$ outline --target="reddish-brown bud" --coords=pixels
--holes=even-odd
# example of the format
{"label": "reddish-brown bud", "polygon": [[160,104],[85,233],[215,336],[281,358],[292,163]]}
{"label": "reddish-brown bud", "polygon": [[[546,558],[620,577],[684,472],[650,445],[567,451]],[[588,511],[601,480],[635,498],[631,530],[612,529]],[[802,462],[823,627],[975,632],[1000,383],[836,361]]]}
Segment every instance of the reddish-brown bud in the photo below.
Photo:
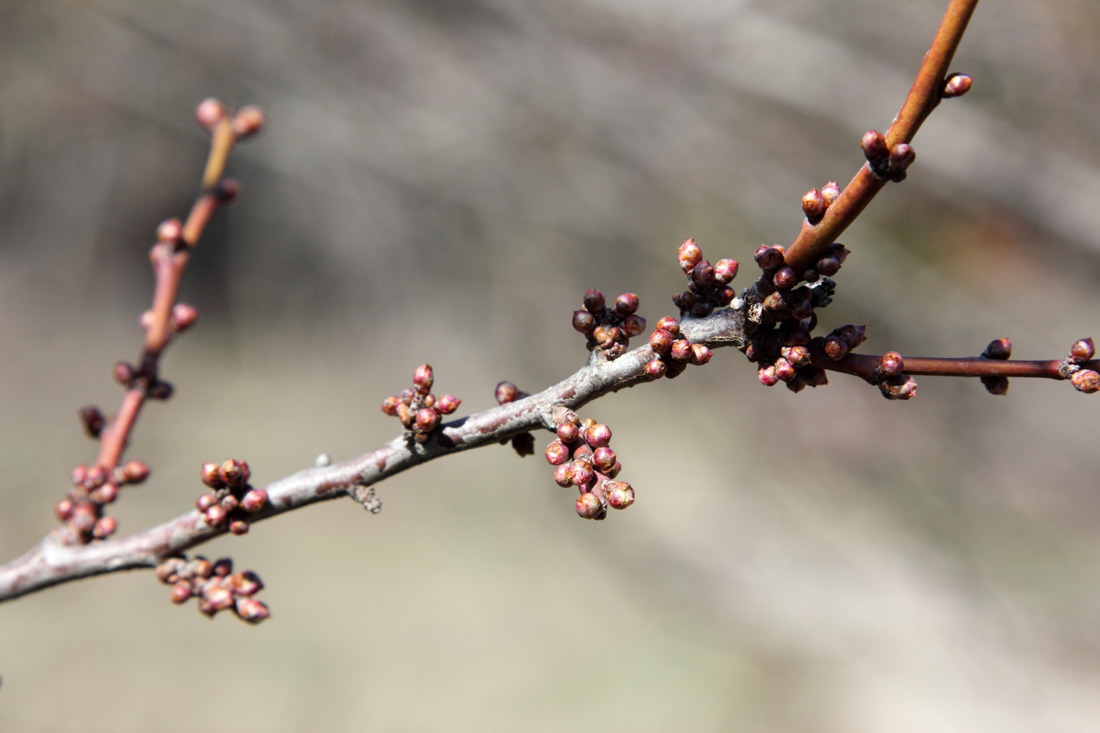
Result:
{"label": "reddish-brown bud", "polygon": [[428,394],[431,390],[434,379],[432,367],[428,364],[422,364],[415,370],[413,378],[413,384],[416,392],[422,395]]}
{"label": "reddish-brown bud", "polygon": [[507,381],[502,381],[496,386],[495,393],[495,398],[500,405],[506,404],[514,401],[519,398],[519,391],[515,384]]}
{"label": "reddish-brown bud", "polygon": [[219,466],[219,475],[223,483],[232,489],[240,488],[244,486],[250,476],[250,470],[245,462],[232,459],[228,459]]}
{"label": "reddish-brown bud", "polygon": [[784,266],[775,272],[773,279],[773,284],[780,289],[788,289],[797,283],[797,276],[792,268]]}
{"label": "reddish-brown bud", "polygon": [[384,413],[391,416],[397,416],[398,406],[401,404],[399,399],[395,396],[389,396],[382,403],[381,408]]}
{"label": "reddish-brown bud", "polygon": [[232,128],[235,135],[238,139],[242,139],[258,133],[262,128],[265,122],[265,115],[261,107],[250,105],[240,109],[234,117],[232,121]]}
{"label": "reddish-brown bud", "polygon": [[259,623],[271,617],[269,609],[263,602],[253,598],[237,598],[234,606],[236,614],[240,619],[249,623]]}
{"label": "reddish-brown bud", "polygon": [[588,519],[602,519],[606,513],[606,509],[600,501],[598,497],[591,493],[582,493],[576,501],[576,510],[579,516]]}
{"label": "reddish-brown bud", "polygon": [[79,416],[86,432],[89,437],[96,438],[99,436],[106,424],[106,419],[100,410],[93,406],[87,406],[79,409]]}
{"label": "reddish-brown bud", "polygon": [[845,340],[836,335],[832,335],[825,339],[823,347],[825,353],[828,358],[834,361],[839,361],[845,357],[849,350],[849,346]]}
{"label": "reddish-brown bud", "polygon": [[201,495],[198,498],[195,503],[196,508],[200,513],[204,513],[213,506],[218,503],[218,501],[214,493],[206,493]]}
{"label": "reddish-brown bud", "polygon": [[428,408],[422,408],[416,414],[416,425],[417,429],[423,432],[430,432],[436,428],[440,421],[440,415],[435,410]]}
{"label": "reddish-brown bud", "polygon": [[180,604],[188,600],[192,595],[192,588],[190,583],[184,580],[180,580],[173,584],[171,591],[170,598],[173,603]]}
{"label": "reddish-brown bud", "polygon": [[202,464],[201,471],[201,480],[203,484],[211,488],[216,489],[223,488],[225,484],[220,472],[220,468],[218,464],[208,462]]}
{"label": "reddish-brown bud", "polygon": [[106,469],[103,466],[97,465],[88,469],[84,486],[89,489],[94,489],[99,487],[106,483],[108,477]]}
{"label": "reddish-brown bud", "polygon": [[889,165],[892,171],[903,172],[915,161],[916,153],[910,145],[905,143],[899,143],[892,148],[889,155]]}
{"label": "reddish-brown bud", "polygon": [[223,526],[227,523],[229,514],[227,510],[219,504],[215,504],[205,511],[204,516],[206,522],[209,526],[217,528]]}
{"label": "reddish-brown bud", "polygon": [[212,98],[208,98],[200,102],[196,109],[196,119],[201,126],[208,130],[212,130],[216,124],[227,116],[227,111],[225,106],[218,100]]}
{"label": "reddish-brown bud", "polygon": [[82,464],[73,469],[71,476],[71,483],[75,486],[83,486],[87,480],[88,474],[88,468]]}
{"label": "reddish-brown bud", "polygon": [[732,281],[736,276],[739,268],[739,264],[736,260],[728,259],[721,259],[715,265],[715,278],[718,283],[725,285]]}
{"label": "reddish-brown bud", "polygon": [[108,482],[90,492],[88,498],[100,505],[112,503],[117,499],[119,491],[119,484],[112,482]]}
{"label": "reddish-brown bud", "polygon": [[573,421],[564,421],[557,426],[556,432],[560,440],[566,444],[570,444],[576,441],[579,437],[581,428],[577,422]]}
{"label": "reddish-brown bud", "polygon": [[779,245],[762,245],[754,252],[754,258],[758,264],[766,273],[770,273],[780,268],[784,265],[785,249]]}
{"label": "reddish-brown bud", "polygon": [[882,355],[879,370],[882,375],[888,377],[893,377],[902,373],[904,369],[903,359],[899,353],[891,351]]}
{"label": "reddish-brown bud", "polygon": [[880,132],[872,130],[865,133],[861,141],[861,146],[866,157],[871,164],[875,165],[882,162],[889,154],[885,136]]}
{"label": "reddish-brown bud", "polygon": [[781,348],[781,355],[795,367],[804,367],[810,365],[812,358],[809,349],[804,346],[791,346]]}
{"label": "reddish-brown bud", "polygon": [[162,221],[158,226],[157,231],[157,238],[158,242],[167,243],[174,243],[179,241],[182,235],[182,222],[177,218],[173,218]]}
{"label": "reddish-brown bud", "polygon": [[91,502],[87,501],[80,501],[75,504],[72,514],[70,518],[70,522],[74,530],[82,534],[90,534],[93,530],[97,520],[96,510]]}
{"label": "reddish-brown bud", "polygon": [[120,361],[115,364],[113,370],[113,377],[116,382],[121,385],[128,388],[133,384],[136,374],[133,366],[126,362]]}
{"label": "reddish-brown bud", "polygon": [[623,328],[628,337],[638,336],[644,332],[646,327],[646,319],[638,315],[634,314],[626,317],[623,322]]}
{"label": "reddish-brown bud", "polygon": [[139,460],[130,460],[118,470],[118,478],[123,483],[132,484],[141,483],[148,477],[150,470],[147,464]]}
{"label": "reddish-brown bud", "polygon": [[664,331],[674,338],[679,335],[679,320],[670,316],[665,316],[660,319],[656,325],[656,330]]}
{"label": "reddish-brown bud", "polygon": [[672,343],[669,356],[676,361],[681,362],[687,362],[692,358],[693,354],[692,344],[687,339],[678,339]]}
{"label": "reddish-brown bud", "polygon": [[572,321],[572,325],[575,330],[586,335],[591,335],[596,326],[596,319],[588,310],[578,310],[573,312]]}
{"label": "reddish-brown bud", "polygon": [[231,178],[223,178],[212,187],[211,191],[220,203],[225,204],[230,202],[236,199],[240,192],[240,186],[239,182]]}
{"label": "reddish-brown bud", "polygon": [[583,300],[584,307],[592,314],[598,314],[605,306],[605,299],[603,293],[593,288],[586,290]]}
{"label": "reddish-brown bud", "polygon": [[810,224],[817,224],[823,217],[828,205],[822,193],[817,189],[812,189],[802,196],[802,209],[806,218]]}
{"label": "reddish-brown bud", "polygon": [[231,575],[227,578],[229,586],[235,595],[249,597],[254,595],[264,588],[263,582],[256,573],[249,571],[243,571]]}
{"label": "reddish-brown bud", "polygon": [[702,259],[702,252],[692,238],[685,240],[678,250],[678,262],[682,270],[688,275]]}
{"label": "reddish-brown bud", "polygon": [[1009,387],[1009,378],[1001,376],[982,376],[980,380],[990,394],[1001,396],[1007,394]]}
{"label": "reddish-brown bud", "polygon": [[1070,379],[1072,384],[1077,390],[1087,394],[1095,393],[1100,390],[1100,375],[1097,371],[1086,369],[1081,369],[1074,373]]}
{"label": "reddish-brown bud", "polygon": [[965,94],[971,89],[973,82],[972,77],[966,74],[959,73],[955,73],[948,76],[946,80],[942,91],[941,96],[945,98],[952,98],[961,96]]}
{"label": "reddish-brown bud", "polygon": [[1012,350],[1012,345],[1010,340],[1006,338],[1001,338],[990,342],[981,355],[983,357],[988,359],[1005,360],[1010,358]]}
{"label": "reddish-brown bud", "polygon": [[636,312],[639,306],[639,297],[633,293],[623,293],[616,298],[615,305],[615,312],[619,315],[624,317],[632,314]]}
{"label": "reddish-brown bud", "polygon": [[611,429],[606,424],[595,424],[584,431],[584,439],[592,448],[596,448],[609,445],[612,435]]}
{"label": "reddish-brown bud", "polygon": [[604,486],[604,490],[606,494],[609,505],[613,508],[620,510],[627,508],[634,503],[635,499],[634,491],[630,484],[626,482],[616,481],[609,481]]}
{"label": "reddish-brown bud", "polygon": [[222,507],[231,513],[238,509],[240,503],[236,496],[232,494],[227,494],[219,502]]}
{"label": "reddish-brown bud", "polygon": [[650,335],[649,342],[651,348],[657,355],[668,355],[671,351],[674,338],[668,331],[657,329]]}
{"label": "reddish-brown bud", "polygon": [[592,459],[594,467],[600,472],[606,474],[613,469],[617,461],[617,457],[613,450],[606,446],[601,446],[594,451]]}
{"label": "reddish-brown bud", "polygon": [[833,332],[833,334],[844,340],[850,349],[854,349],[860,345],[866,338],[866,326],[862,325],[845,324]]}
{"label": "reddish-brown bud", "polygon": [[835,257],[822,257],[816,264],[816,269],[819,274],[826,277],[832,277],[838,272],[841,266],[840,262]]}
{"label": "reddish-brown bud", "polygon": [[97,520],[94,525],[93,532],[93,536],[98,539],[105,539],[115,532],[117,528],[117,520],[113,517],[105,516]]}
{"label": "reddish-brown bud", "polygon": [[249,524],[247,520],[241,519],[235,519],[229,522],[229,530],[231,534],[238,536],[248,533],[249,529]]}
{"label": "reddish-brown bud", "polygon": [[455,396],[450,394],[445,394],[437,401],[436,408],[441,414],[446,415],[454,413],[461,404],[461,400]]}
{"label": "reddish-brown bud", "polygon": [[262,488],[253,488],[246,493],[240,502],[241,507],[247,512],[254,513],[265,507],[269,502],[269,496],[267,491]]}
{"label": "reddish-brown bud", "polygon": [[560,486],[565,487],[573,486],[572,475],[572,463],[566,463],[558,466],[555,471],[554,478],[555,482]]}
{"label": "reddish-brown bud", "polygon": [[1092,338],[1087,338],[1076,341],[1071,347],[1070,360],[1076,363],[1082,363],[1091,359],[1095,354],[1095,347]]}
{"label": "reddish-brown bud", "polygon": [[657,358],[647,363],[645,368],[645,372],[648,377],[652,379],[658,379],[664,376],[667,368],[665,364],[661,359]]}
{"label": "reddish-brown bud", "polygon": [[821,190],[821,194],[827,205],[832,205],[840,195],[840,189],[837,182],[833,181],[829,181]]}
{"label": "reddish-brown bud", "polygon": [[693,344],[691,362],[694,365],[703,365],[709,362],[713,355],[713,352],[706,346],[702,344]]}
{"label": "reddish-brown bud", "polygon": [[894,400],[907,400],[915,396],[917,385],[916,381],[910,376],[902,374],[892,378],[881,380],[878,385],[882,393],[887,399]]}
{"label": "reddish-brown bud", "polygon": [[558,466],[562,465],[570,459],[570,450],[559,440],[554,440],[546,447],[545,454],[546,459],[551,465]]}
{"label": "reddish-brown bud", "polygon": [[233,563],[231,558],[220,558],[212,564],[212,575],[224,578],[228,576],[232,573]]}

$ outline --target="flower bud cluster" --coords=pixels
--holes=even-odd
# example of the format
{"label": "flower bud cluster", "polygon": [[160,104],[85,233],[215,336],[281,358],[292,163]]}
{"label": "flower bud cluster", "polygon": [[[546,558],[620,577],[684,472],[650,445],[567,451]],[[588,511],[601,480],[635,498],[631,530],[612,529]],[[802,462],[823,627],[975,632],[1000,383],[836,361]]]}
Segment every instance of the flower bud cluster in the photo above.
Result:
{"label": "flower bud cluster", "polygon": [[884,397],[893,400],[907,400],[916,395],[917,383],[911,376],[904,374],[904,363],[900,354],[891,351],[882,355],[880,363],[876,370],[877,383]]}
{"label": "flower bud cluster", "polygon": [[896,182],[905,180],[907,168],[914,162],[916,155],[912,147],[906,143],[899,143],[889,148],[884,134],[873,130],[865,133],[861,141],[861,145],[871,170],[876,177]]}
{"label": "flower bud cluster", "polygon": [[704,259],[701,250],[692,238],[688,238],[678,249],[678,262],[689,281],[688,289],[672,298],[681,315],[690,314],[696,317],[705,317],[717,308],[728,306],[737,293],[728,285],[738,273],[739,262],[731,259],[723,259],[712,265],[709,261]]}
{"label": "flower bud cluster", "polygon": [[122,486],[141,483],[148,477],[150,469],[143,461],[132,460],[111,471],[99,465],[90,467],[82,465],[76,467],[71,474],[72,487],[64,498],[55,504],[55,514],[65,527],[60,540],[65,544],[85,544],[97,539],[105,539],[117,530],[117,519],[104,515],[104,506],[115,501]]}
{"label": "flower bud cluster", "polygon": [[[519,390],[515,384],[507,381],[501,381],[495,389],[495,397],[499,405],[504,405],[529,396],[529,394]],[[535,436],[529,432],[523,432],[510,439],[501,440],[502,445],[511,442],[513,448],[521,458],[535,453]]]}
{"label": "flower bud cluster", "polygon": [[1070,377],[1070,381],[1077,390],[1087,394],[1092,394],[1100,391],[1100,374],[1095,369],[1085,368],[1085,363],[1091,361],[1095,355],[1095,347],[1092,338],[1077,340],[1072,346],[1070,354],[1066,361],[1066,368],[1074,370]]}
{"label": "flower bud cluster", "polygon": [[202,494],[195,503],[205,522],[212,528],[227,527],[232,534],[241,535],[248,533],[251,516],[269,504],[269,497],[266,489],[253,487],[249,484],[250,468],[246,462],[228,458],[223,464],[204,463],[201,470],[201,481],[213,491]]}
{"label": "flower bud cluster", "polygon": [[[125,361],[121,361],[116,363],[113,369],[113,376],[116,382],[127,389],[140,389],[144,391],[146,397],[150,399],[166,400],[170,398],[174,391],[173,385],[169,382],[157,379],[150,379],[141,373],[132,365]],[[147,311],[150,315],[148,319],[143,319],[143,323],[147,320],[152,320],[151,312]]]}
{"label": "flower bud cluster", "polygon": [[565,410],[557,418],[557,437],[546,447],[545,458],[555,469],[554,482],[563,487],[577,486],[580,492],[576,505],[577,512],[582,518],[602,520],[607,516],[607,508],[624,509],[634,502],[634,491],[629,483],[615,480],[622,467],[614,451],[610,448],[611,430],[607,425],[597,423],[591,418],[581,421],[573,411]]}
{"label": "flower bud cluster", "polygon": [[640,335],[645,329],[646,319],[636,314],[639,304],[638,295],[631,293],[624,293],[618,296],[611,307],[607,307],[603,293],[594,289],[589,289],[585,294],[583,301],[583,309],[575,311],[572,318],[573,328],[587,337],[587,347],[590,351],[598,348],[607,358],[612,360],[622,355],[628,347],[630,337]]}
{"label": "flower bud cluster", "polygon": [[657,379],[666,376],[671,379],[680,375],[689,364],[700,365],[708,363],[713,355],[712,351],[704,344],[694,344],[685,338],[680,338],[680,324],[676,318],[666,316],[659,320],[655,329],[651,334],[649,340],[650,347],[657,357],[646,364],[646,375],[652,379]]}
{"label": "flower bud cluster", "polygon": [[818,347],[824,341],[819,337],[814,340],[811,336],[812,326],[797,320],[786,320],[760,338],[753,339],[746,348],[746,357],[758,363],[758,379],[763,385],[771,387],[782,382],[790,391],[797,393],[809,386],[813,387],[822,386],[828,382],[825,370],[813,365],[811,350],[816,340]]}
{"label": "flower bud cluster", "polygon": [[164,559],[155,569],[156,577],[163,583],[171,586],[171,598],[174,603],[181,604],[193,597],[197,598],[199,611],[211,618],[220,611],[231,610],[242,620],[251,623],[258,623],[270,617],[270,612],[267,605],[253,597],[264,587],[259,577],[252,571],[233,572],[232,559],[223,558],[213,562],[201,556],[188,560],[184,555]]}
{"label": "flower bud cluster", "polygon": [[805,194],[802,199],[802,209],[809,224],[814,225],[820,222],[829,206],[840,196],[840,189],[836,181],[830,181],[820,189],[813,189]]}
{"label": "flower bud cluster", "polygon": [[[795,287],[799,282],[816,283],[823,278],[830,278],[836,275],[850,252],[843,244],[833,243],[811,268],[800,273],[785,264],[785,247],[778,245],[759,245],[753,256],[763,273],[753,286],[761,300],[772,321],[782,318],[804,320],[812,314],[813,308],[828,305],[828,299],[820,301],[825,292],[814,293],[812,288]],[[831,299],[832,286],[830,284],[828,294]],[[816,296],[819,302],[814,302],[812,296]]]}
{"label": "flower bud cluster", "polygon": [[382,410],[385,414],[398,417],[408,433],[419,443],[425,443],[433,431],[440,425],[442,416],[452,414],[461,403],[460,399],[448,393],[438,398],[431,393],[434,377],[432,367],[428,364],[421,364],[414,372],[412,388],[405,389],[400,396],[389,396],[382,402]]}
{"label": "flower bud cluster", "polygon": [[[1012,346],[1011,341],[1007,338],[992,340],[981,355],[983,358],[995,360],[1007,360],[1011,357]],[[999,376],[984,376],[979,379],[990,394],[997,395],[1005,395],[1009,388],[1009,381],[1007,377]]]}

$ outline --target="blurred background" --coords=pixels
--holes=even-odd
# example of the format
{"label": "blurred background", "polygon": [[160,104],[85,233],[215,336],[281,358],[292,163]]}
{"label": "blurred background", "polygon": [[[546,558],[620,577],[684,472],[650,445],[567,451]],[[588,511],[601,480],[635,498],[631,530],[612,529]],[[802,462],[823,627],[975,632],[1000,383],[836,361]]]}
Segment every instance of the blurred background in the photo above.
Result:
{"label": "blurred background", "polygon": [[[95,458],[75,419],[81,405],[118,406],[112,363],[137,356],[152,283],[146,256],[158,221],[188,211],[208,146],[192,110],[206,96],[265,108],[270,126],[231,159],[243,196],[209,228],[186,275],[183,298],[199,308],[200,322],[168,350],[162,366],[177,395],[145,410],[128,454],[152,465],[150,481],[125,493],[114,509],[123,535],[186,512],[200,493],[200,463],[245,458],[260,484],[309,466],[320,451],[342,461],[392,439],[398,425],[378,410],[423,361],[435,366],[437,390],[463,397],[463,412],[487,409],[502,378],[535,392],[573,372],[587,355],[569,320],[586,287],[638,293],[649,321],[672,312],[671,294],[684,288],[674,249],[693,235],[709,259],[740,258],[747,286],[753,248],[798,234],[802,193],[856,172],[862,132],[889,126],[946,6],[946,1],[506,0],[281,2],[5,0],[0,18],[0,559],[15,558],[56,525],[51,512],[73,466]],[[797,395],[758,385],[752,364],[726,349],[704,370],[598,401],[582,412],[609,424],[638,503],[600,523],[580,521],[544,461],[493,447],[435,462],[379,485],[380,516],[344,499],[290,514],[201,549],[260,573],[274,618],[257,628],[174,605],[150,573],[121,574],[67,585],[0,606],[0,727],[7,731],[342,730],[419,731],[1084,731],[1100,717],[1100,495],[1096,467],[1095,401],[1060,383],[1015,380],[1007,398],[991,398],[976,381],[923,378],[917,400],[893,404],[852,378]],[[993,338],[1011,336],[1017,358],[1061,358],[1075,339],[1100,334],[1100,155],[1095,128],[1100,86],[1100,6],[1086,0],[1005,1],[979,6],[955,65],[976,78],[972,93],[937,110],[916,139],[917,162],[905,184],[889,186],[843,239],[852,252],[821,326],[867,323],[869,353],[974,356]]]}

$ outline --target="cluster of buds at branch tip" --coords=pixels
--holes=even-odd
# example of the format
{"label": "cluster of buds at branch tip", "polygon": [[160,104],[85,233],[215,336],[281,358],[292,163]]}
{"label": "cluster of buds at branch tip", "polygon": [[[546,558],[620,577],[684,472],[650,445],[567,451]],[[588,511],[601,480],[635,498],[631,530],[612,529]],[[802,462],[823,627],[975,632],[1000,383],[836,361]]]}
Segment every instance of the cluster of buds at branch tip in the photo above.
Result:
{"label": "cluster of buds at branch tip", "polygon": [[824,216],[827,209],[840,196],[840,190],[836,181],[830,181],[820,189],[813,189],[805,194],[802,199],[802,209],[809,224],[816,225]]}
{"label": "cluster of buds at branch tip", "polygon": [[861,145],[872,172],[877,178],[898,182],[905,180],[907,168],[915,161],[916,153],[908,143],[899,143],[889,148],[884,134],[874,130],[866,132],[861,141]]}
{"label": "cluster of buds at branch tip", "polygon": [[210,618],[221,611],[232,610],[238,618],[249,623],[258,623],[270,617],[270,612],[267,605],[253,597],[264,587],[259,577],[252,571],[233,572],[232,559],[223,558],[213,562],[201,556],[188,560],[184,555],[164,559],[155,569],[156,577],[163,583],[171,586],[171,598],[174,603],[181,604],[193,597],[197,598],[199,611]]}
{"label": "cluster of buds at branch tip", "polygon": [[555,416],[557,437],[546,447],[545,458],[555,469],[554,480],[561,487],[577,486],[581,494],[576,501],[576,512],[583,518],[601,520],[606,517],[608,508],[624,509],[634,503],[634,491],[629,483],[615,480],[622,467],[614,451],[610,448],[611,430],[607,425],[597,423],[591,418],[581,421],[574,411],[560,408]]}
{"label": "cluster of buds at branch tip", "polygon": [[578,310],[573,313],[572,322],[573,328],[587,337],[587,348],[591,351],[598,348],[607,359],[612,360],[623,354],[627,350],[630,338],[641,334],[645,330],[646,320],[635,313],[639,306],[639,297],[633,293],[624,293],[619,295],[611,307],[606,304],[603,293],[594,289],[588,289],[584,296],[582,310]]}
{"label": "cluster of buds at branch tip", "polygon": [[[535,454],[535,436],[529,432],[523,432],[509,439],[502,440],[500,445],[511,443],[513,448],[520,457],[524,457]],[[502,381],[495,387],[495,398],[499,405],[504,405],[529,396],[526,392],[520,391],[516,385],[508,381]]]}
{"label": "cluster of buds at branch tip", "polygon": [[397,417],[410,435],[419,443],[425,443],[433,431],[440,425],[442,416],[452,414],[461,403],[460,399],[448,393],[438,398],[430,392],[434,382],[433,368],[428,364],[421,364],[414,372],[412,388],[405,389],[399,396],[389,396],[382,402],[382,410],[385,414]]}
{"label": "cluster of buds at branch tip", "polygon": [[688,289],[672,298],[682,316],[688,314],[697,317],[705,317],[718,308],[728,306],[735,296],[735,291],[729,285],[738,272],[739,263],[731,259],[723,259],[712,265],[709,261],[704,259],[701,250],[693,239],[689,238],[678,248],[678,262],[689,281]]}
{"label": "cluster of buds at branch tip", "polygon": [[1088,394],[1092,394],[1100,391],[1100,374],[1095,369],[1087,368],[1083,365],[1095,357],[1095,347],[1092,338],[1077,340],[1072,346],[1070,352],[1062,368],[1063,373],[1069,373],[1069,378],[1074,387],[1079,391]]}
{"label": "cluster of buds at branch tip", "polygon": [[227,527],[232,534],[243,535],[249,531],[250,516],[269,505],[269,497],[266,489],[253,487],[249,484],[250,468],[246,462],[228,458],[223,464],[204,463],[201,469],[201,481],[213,491],[202,494],[194,503],[207,525],[213,528]]}
{"label": "cluster of buds at branch tip", "polygon": [[786,249],[781,245],[760,245],[754,253],[755,260],[763,272],[754,285],[755,291],[763,301],[765,309],[798,320],[808,318],[814,306],[806,302],[809,291],[792,290],[799,282],[816,283],[823,277],[830,278],[836,275],[850,252],[843,244],[835,243],[828,247],[812,268],[800,273],[786,265]]}
{"label": "cluster of buds at branch tip", "polygon": [[71,487],[66,496],[55,504],[55,515],[65,525],[60,540],[65,544],[85,544],[97,539],[105,539],[117,530],[117,519],[104,515],[105,505],[115,502],[122,486],[141,483],[148,477],[150,470],[143,461],[132,460],[111,471],[100,465],[90,467],[82,465],[75,468],[71,475]]}
{"label": "cluster of buds at branch tip", "polygon": [[653,380],[666,376],[671,379],[680,375],[689,364],[700,365],[708,363],[714,354],[705,344],[693,344],[688,339],[680,337],[680,323],[675,317],[665,316],[659,320],[655,329],[650,335],[649,344],[651,349],[657,357],[646,364],[645,374]]}

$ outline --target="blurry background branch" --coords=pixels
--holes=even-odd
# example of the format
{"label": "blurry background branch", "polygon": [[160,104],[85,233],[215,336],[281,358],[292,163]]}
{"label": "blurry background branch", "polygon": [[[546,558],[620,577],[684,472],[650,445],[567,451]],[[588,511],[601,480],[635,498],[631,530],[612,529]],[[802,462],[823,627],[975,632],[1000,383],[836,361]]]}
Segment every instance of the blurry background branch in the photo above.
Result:
{"label": "blurry background branch", "polygon": [[[943,3],[811,2],[393,2],[304,4],[14,1],[0,6],[0,368],[6,388],[0,395],[0,556],[14,557],[54,525],[42,509],[92,447],[79,433],[72,407],[117,397],[108,366],[140,333],[134,317],[151,296],[144,254],[155,223],[189,205],[206,140],[177,109],[205,95],[263,104],[275,124],[233,163],[246,192],[235,211],[212,224],[183,296],[198,306],[203,327],[165,358],[178,392],[170,408],[146,412],[134,450],[156,470],[119,512],[122,527],[152,526],[194,502],[198,463],[222,456],[247,457],[259,482],[295,472],[323,450],[340,459],[393,436],[377,405],[427,359],[471,411],[491,406],[497,380],[546,385],[574,370],[581,349],[530,349],[537,342],[576,344],[568,317],[585,288],[637,292],[650,319],[672,310],[667,297],[683,287],[670,248],[690,234],[710,253],[746,260],[759,242],[790,242],[804,191],[851,172],[863,130],[888,124],[943,11]],[[972,380],[927,380],[916,403],[894,405],[853,379],[795,397],[754,385],[751,364],[720,354],[713,364],[640,396],[600,401],[598,419],[647,427],[615,434],[640,498],[613,526],[579,522],[536,464],[488,449],[424,467],[383,487],[380,518],[333,504],[267,524],[219,549],[263,573],[281,634],[262,637],[170,607],[146,574],[78,584],[0,607],[5,723],[50,729],[83,723],[87,705],[57,705],[57,690],[86,691],[118,730],[146,730],[181,693],[229,690],[204,702],[224,725],[530,729],[534,708],[548,729],[615,726],[634,729],[926,730],[949,720],[973,730],[1080,730],[1099,716],[1100,649],[1095,628],[1100,574],[1093,421],[1079,394],[1040,381],[1015,383],[1009,400],[993,400]],[[977,80],[964,102],[944,106],[920,131],[919,163],[903,186],[888,188],[842,241],[852,249],[830,319],[870,324],[869,353],[976,354],[992,337],[1011,336],[1019,359],[1061,354],[1097,314],[1099,152],[1092,132],[1100,89],[1100,11],[1090,2],[1008,0],[974,19],[955,66]],[[574,623],[578,606],[616,618],[616,633],[579,640]],[[106,697],[85,684],[89,657],[103,683],[143,695]],[[745,431],[745,414],[766,416],[767,434]],[[73,627],[74,608],[95,619],[95,634]],[[598,695],[577,687],[586,678],[602,679]]]}

